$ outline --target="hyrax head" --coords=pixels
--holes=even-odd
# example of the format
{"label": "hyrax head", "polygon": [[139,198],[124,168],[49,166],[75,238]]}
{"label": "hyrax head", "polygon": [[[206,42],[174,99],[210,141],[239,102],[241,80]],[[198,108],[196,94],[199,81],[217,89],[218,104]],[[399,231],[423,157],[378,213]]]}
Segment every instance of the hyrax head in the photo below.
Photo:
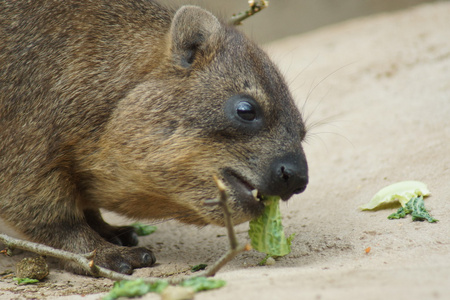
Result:
{"label": "hyrax head", "polygon": [[109,197],[117,200],[111,209],[118,209],[132,216],[147,218],[175,218],[184,222],[201,225],[208,224],[224,225],[220,206],[205,206],[205,200],[218,198],[218,190],[212,175],[221,179],[226,185],[235,223],[244,222],[260,214],[265,206],[259,199],[261,195],[277,195],[286,200],[305,189],[308,182],[308,169],[301,143],[305,135],[305,127],[284,80],[266,54],[235,29],[223,24],[208,12],[193,6],[184,6],[176,12],[166,37],[167,46],[156,67],[145,82],[141,84],[120,102],[113,117],[109,123],[104,139],[109,141],[102,159],[110,161],[104,167],[108,174],[103,176],[97,190],[110,191]]}

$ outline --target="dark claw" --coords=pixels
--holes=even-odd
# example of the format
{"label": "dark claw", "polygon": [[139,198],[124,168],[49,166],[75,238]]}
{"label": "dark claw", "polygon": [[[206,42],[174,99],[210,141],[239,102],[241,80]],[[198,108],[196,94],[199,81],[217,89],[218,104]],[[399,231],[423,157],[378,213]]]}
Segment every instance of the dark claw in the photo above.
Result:
{"label": "dark claw", "polygon": [[131,265],[127,263],[122,262],[119,266],[117,272],[124,274],[131,275],[133,273],[133,269]]}
{"label": "dark claw", "polygon": [[152,252],[148,253],[144,253],[142,256],[142,265],[149,266],[153,265],[156,261],[156,258]]}
{"label": "dark claw", "polygon": [[116,239],[117,237],[120,241],[122,246],[129,246],[129,247],[138,245],[138,236],[133,227],[129,226],[124,226],[122,227],[117,227],[115,231]]}
{"label": "dark claw", "polygon": [[156,259],[152,251],[144,247],[124,247],[111,245],[97,251],[95,262],[98,265],[117,272],[125,274],[133,274],[133,269],[152,266],[156,261]]}
{"label": "dark claw", "polygon": [[108,243],[109,242],[116,245],[121,246],[123,246],[122,240],[115,236],[111,237],[108,239]]}
{"label": "dark claw", "polygon": [[151,266],[152,265],[156,262],[156,259],[152,251],[146,248],[142,247],[136,248],[138,247],[134,248],[129,248],[130,251],[128,251],[127,256],[131,264],[134,268],[147,267]]}

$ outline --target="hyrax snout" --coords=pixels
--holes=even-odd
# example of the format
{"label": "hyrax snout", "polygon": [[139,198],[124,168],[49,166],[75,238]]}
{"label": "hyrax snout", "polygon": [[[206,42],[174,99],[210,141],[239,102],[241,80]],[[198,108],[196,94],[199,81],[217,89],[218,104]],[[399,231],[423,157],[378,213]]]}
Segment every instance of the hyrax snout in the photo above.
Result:
{"label": "hyrax snout", "polygon": [[308,169],[301,143],[305,135],[305,126],[282,76],[264,52],[237,30],[226,25],[210,13],[196,6],[184,6],[174,12],[153,1],[139,0],[52,1],[48,0],[20,1],[7,0],[0,3],[0,216],[31,240],[74,252],[89,252],[97,249],[96,264],[124,273],[131,273],[134,268],[152,265],[156,260],[149,248],[135,247],[138,239],[129,227],[114,227],[103,221],[99,209],[111,210],[129,217],[147,219],[177,219],[186,223],[201,225],[211,224],[224,225],[220,207],[204,205],[205,200],[217,198],[218,192],[212,176],[218,176],[226,184],[235,224],[247,221],[261,213],[264,205],[257,198],[262,195],[277,195],[286,200],[305,189],[308,182]]}

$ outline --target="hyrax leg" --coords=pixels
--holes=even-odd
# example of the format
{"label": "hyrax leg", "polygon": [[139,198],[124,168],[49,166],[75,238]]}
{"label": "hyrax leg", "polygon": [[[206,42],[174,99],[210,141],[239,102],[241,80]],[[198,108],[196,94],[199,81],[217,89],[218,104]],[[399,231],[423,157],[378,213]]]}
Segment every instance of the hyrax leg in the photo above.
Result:
{"label": "hyrax leg", "polygon": [[[87,217],[78,206],[81,200],[81,196],[75,184],[70,184],[70,179],[57,171],[46,173],[37,180],[33,176],[27,177],[31,183],[26,189],[12,189],[0,202],[1,216],[17,229],[26,235],[30,240],[75,253],[89,253],[95,250],[94,264],[122,273],[131,274],[134,268],[146,267],[154,264],[155,258],[151,250],[144,247],[126,247],[113,244],[104,239],[101,234],[115,234],[126,229],[118,229],[108,225],[102,220],[98,211],[87,212]],[[78,273],[83,273],[80,269],[70,263],[63,262],[65,268]],[[129,244],[136,244],[136,240],[133,241],[133,233],[127,237]],[[100,234],[91,227],[89,223],[99,230]]]}
{"label": "hyrax leg", "polygon": [[85,209],[84,213],[86,220],[90,227],[96,231],[102,237],[109,242],[121,246],[136,246],[138,243],[138,236],[132,226],[113,226],[104,221],[99,210],[91,209]]}
{"label": "hyrax leg", "polygon": [[[33,230],[33,240],[59,248],[73,252],[86,253],[96,250],[94,260],[95,264],[120,273],[131,274],[134,268],[147,267],[153,265],[156,260],[152,251],[144,247],[133,247],[119,246],[106,241],[101,235],[91,228],[84,218],[80,218],[77,220],[60,220],[56,223],[52,222],[41,224]],[[83,273],[80,269],[71,264],[65,264],[64,267],[78,273]],[[104,222],[105,226],[109,224]]]}
{"label": "hyrax leg", "polygon": [[[64,221],[61,220],[56,223],[50,222],[37,227],[38,231],[33,230],[33,240],[59,248],[73,252],[86,253],[96,250],[94,261],[95,264],[120,273],[131,274],[134,268],[147,267],[153,265],[156,260],[152,251],[144,247],[131,247],[119,246],[108,242],[93,229],[88,224],[82,217],[78,220]],[[71,264],[65,264],[64,267],[75,272],[82,273],[80,269]]]}

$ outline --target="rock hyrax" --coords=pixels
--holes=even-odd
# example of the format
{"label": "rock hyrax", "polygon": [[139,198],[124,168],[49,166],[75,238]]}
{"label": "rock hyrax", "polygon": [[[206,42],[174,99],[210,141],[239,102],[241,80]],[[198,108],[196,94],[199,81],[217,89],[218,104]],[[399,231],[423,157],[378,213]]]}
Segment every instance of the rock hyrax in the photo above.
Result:
{"label": "rock hyrax", "polygon": [[97,249],[96,264],[124,273],[131,273],[134,268],[152,265],[155,259],[151,251],[143,247],[134,247],[138,240],[128,227],[113,227],[103,221],[99,209],[103,208],[132,218],[153,219],[176,219],[186,223],[201,225],[212,224],[223,225],[222,210],[217,206],[204,206],[205,200],[217,198],[218,192],[212,175],[222,178],[228,189],[230,205],[234,212],[233,219],[236,224],[249,220],[262,212],[263,204],[255,199],[251,191],[257,189],[260,195],[278,195],[285,200],[304,190],[308,182],[307,165],[301,143],[305,135],[305,126],[282,76],[264,52],[241,33],[199,7],[184,6],[175,11],[150,0],[81,0],[65,1],[43,0],[2,0],[0,6],[0,216],[30,240],[74,252],[89,252]]}

